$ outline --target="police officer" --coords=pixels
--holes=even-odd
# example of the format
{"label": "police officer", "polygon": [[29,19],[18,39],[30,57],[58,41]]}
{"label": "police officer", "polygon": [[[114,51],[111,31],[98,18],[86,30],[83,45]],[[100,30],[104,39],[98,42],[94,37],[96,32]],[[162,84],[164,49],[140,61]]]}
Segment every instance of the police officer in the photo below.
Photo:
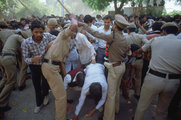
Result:
{"label": "police officer", "polygon": [[181,41],[180,41],[176,38],[176,34],[178,30],[178,28],[175,24],[168,22],[162,26],[163,33],[165,36],[160,37],[156,37],[152,39],[139,50],[137,51],[140,52],[145,51],[150,48],[151,48],[152,56],[151,61],[150,59],[149,69],[146,76],[144,80],[143,86],[141,90],[141,94],[136,111],[135,118],[133,119],[138,120],[143,120],[145,111],[149,106],[154,97],[158,95],[158,101],[157,105],[156,112],[155,120],[166,120],[167,118],[167,110],[170,102],[176,92],[178,88],[180,83],[181,73],[181,57],[179,56],[181,49]]}
{"label": "police officer", "polygon": [[123,62],[126,55],[127,49],[128,47],[126,39],[122,34],[122,30],[128,26],[129,24],[125,19],[123,16],[117,14],[116,16],[115,14],[115,19],[113,27],[113,31],[112,33],[107,35],[102,33],[97,32],[93,30],[86,25],[82,23],[79,24],[82,25],[83,25],[86,30],[87,31],[91,34],[96,37],[104,40],[110,43],[109,54],[109,61],[113,66],[116,76],[117,77],[113,77],[109,71],[107,80],[108,82],[108,90],[107,99],[105,105],[104,117],[102,118],[105,120],[114,120],[115,118],[115,112],[118,113],[119,111],[120,93],[120,89],[119,89],[121,82],[122,77],[125,71],[125,66],[124,62]]}
{"label": "police officer", "polygon": [[0,62],[0,63],[4,70],[4,76],[2,81],[1,79],[0,86],[0,109],[4,112],[5,112],[11,109],[8,105],[9,100],[10,96],[10,95],[12,91],[15,86],[16,81],[17,77],[16,60],[16,56],[18,48],[20,48],[21,44],[22,41],[24,40],[22,36],[16,34],[12,34],[7,40],[3,48],[2,52],[2,56]]}
{"label": "police officer", "polygon": [[0,40],[2,43],[2,45],[4,45],[8,37],[17,32],[14,30],[12,30],[8,29],[7,23],[2,21],[0,21],[0,30],[1,28],[0,35]]}
{"label": "police officer", "polygon": [[[144,35],[142,35],[135,33],[136,29],[136,25],[133,23],[131,24],[127,27],[127,31],[128,35],[126,38],[126,39],[128,43],[128,45],[135,44],[139,46],[139,47],[143,46],[141,45],[144,44],[148,42],[148,41]],[[142,70],[143,62],[142,58],[142,54],[138,54],[140,55],[137,55],[135,65],[135,94],[134,96],[138,99],[139,99],[141,87],[141,82]]]}
{"label": "police officer", "polygon": [[[58,120],[65,120],[66,118],[66,93],[62,78],[62,76],[58,73],[61,71],[65,77],[66,74],[65,67],[64,63],[67,55],[68,55],[69,51],[70,39],[72,31],[76,30],[77,28],[77,22],[73,17],[72,19],[72,23],[70,27],[68,28],[67,28],[59,34],[54,42],[48,50],[44,57],[44,62],[42,65],[42,72],[45,77],[46,78],[51,89],[55,98],[56,115],[55,119]],[[61,70],[59,67],[60,63],[61,65]]]}
{"label": "police officer", "polygon": [[48,29],[47,27],[48,31],[46,31],[53,35],[57,36],[60,31],[57,29],[57,25],[58,25],[56,18],[50,18],[48,21],[48,26],[47,24]]}

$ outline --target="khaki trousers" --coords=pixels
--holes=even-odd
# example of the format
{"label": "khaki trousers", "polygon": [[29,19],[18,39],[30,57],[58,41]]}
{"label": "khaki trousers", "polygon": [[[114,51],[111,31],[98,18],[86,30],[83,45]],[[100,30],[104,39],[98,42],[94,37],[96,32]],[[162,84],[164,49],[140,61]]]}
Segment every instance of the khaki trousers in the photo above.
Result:
{"label": "khaki trousers", "polygon": [[136,59],[135,68],[135,94],[138,96],[140,96],[141,84],[142,70],[143,64],[143,60],[141,59],[137,60]]}
{"label": "khaki trousers", "polygon": [[27,69],[28,67],[27,63],[24,61],[24,57],[21,57],[21,60],[18,60],[20,70],[18,83],[18,87],[20,87],[25,86],[26,82],[26,80],[28,77]]}
{"label": "khaki trousers", "polygon": [[63,82],[62,77],[59,73],[60,70],[58,65],[54,65],[47,63],[43,63],[42,66],[42,72],[48,83],[50,87],[55,98],[56,117],[54,118],[57,120],[66,120],[66,110],[67,100],[65,88]]}
{"label": "khaki trousers", "polygon": [[116,78],[113,78],[110,73],[109,71],[108,74],[108,80],[107,78],[108,83],[108,87],[107,98],[106,100],[104,113],[103,120],[114,120],[115,118],[115,112],[118,113],[119,111],[120,95],[120,86],[122,77],[125,71],[125,63],[122,63],[122,64],[113,68],[116,75]]}
{"label": "khaki trousers", "polygon": [[157,105],[156,112],[155,120],[166,120],[167,118],[167,112],[169,104],[177,90],[179,86],[180,82],[180,80],[178,79],[169,79],[158,77],[149,73],[147,73],[147,74],[144,81],[143,86],[141,90],[141,95],[138,103],[134,120],[143,120],[144,118],[144,114],[147,109],[149,106],[154,97],[158,95],[158,101]]}
{"label": "khaki trousers", "polygon": [[13,90],[13,89],[15,86],[17,78],[16,60],[16,57],[12,56],[3,56],[5,57],[1,57],[1,64],[3,68],[4,72],[5,75],[3,75],[3,79],[0,82],[0,86],[1,90],[0,95],[0,107],[4,107],[7,106],[9,101],[10,95]]}

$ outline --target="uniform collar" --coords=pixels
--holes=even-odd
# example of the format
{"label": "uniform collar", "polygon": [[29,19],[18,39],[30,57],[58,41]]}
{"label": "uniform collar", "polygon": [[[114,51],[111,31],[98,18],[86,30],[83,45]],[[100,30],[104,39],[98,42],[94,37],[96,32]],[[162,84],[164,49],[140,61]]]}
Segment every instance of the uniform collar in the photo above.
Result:
{"label": "uniform collar", "polygon": [[165,36],[172,37],[176,37],[176,35],[174,34],[169,34]]}
{"label": "uniform collar", "polygon": [[122,35],[123,34],[122,31],[116,31],[115,33],[121,34]]}

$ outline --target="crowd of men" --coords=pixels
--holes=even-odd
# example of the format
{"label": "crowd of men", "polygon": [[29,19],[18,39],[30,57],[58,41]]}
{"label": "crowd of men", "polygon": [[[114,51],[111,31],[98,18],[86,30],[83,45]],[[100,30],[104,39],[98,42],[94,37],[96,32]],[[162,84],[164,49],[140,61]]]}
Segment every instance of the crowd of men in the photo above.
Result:
{"label": "crowd of men", "polygon": [[[176,14],[173,18],[169,16],[156,18],[144,15],[138,16],[129,16],[116,14],[114,17],[107,15],[102,18],[100,14],[95,17],[88,15],[82,15],[78,16],[65,14],[65,19],[57,16],[45,16],[41,18],[21,18],[19,22],[15,20],[9,21],[0,21],[0,67],[1,71],[0,90],[0,118],[3,118],[4,112],[8,111],[12,108],[8,105],[11,93],[16,87],[16,81],[20,91],[26,88],[26,80],[28,76],[27,70],[31,72],[31,78],[35,90],[36,106],[33,113],[39,113],[41,109],[49,103],[49,90],[54,95],[56,112],[55,120],[66,120],[66,113],[70,112],[71,104],[74,100],[70,99],[70,92],[69,87],[81,89],[81,91],[78,105],[76,107],[74,116],[71,120],[78,120],[79,113],[87,96],[91,96],[95,101],[97,105],[85,115],[86,119],[90,117],[97,111],[103,108],[103,116],[100,116],[99,119],[108,120],[115,120],[115,114],[120,112],[120,92],[129,103],[130,101],[129,89],[134,89],[134,97],[138,100],[136,112],[133,120],[143,120],[145,112],[155,97],[158,96],[157,103],[157,107],[155,111],[155,120],[166,120],[168,116],[175,120],[180,119],[179,112],[181,112],[180,104],[181,98],[181,89],[180,85],[181,75],[181,57],[178,55],[181,50],[181,16]],[[17,82],[17,74],[19,74],[19,78]]]}

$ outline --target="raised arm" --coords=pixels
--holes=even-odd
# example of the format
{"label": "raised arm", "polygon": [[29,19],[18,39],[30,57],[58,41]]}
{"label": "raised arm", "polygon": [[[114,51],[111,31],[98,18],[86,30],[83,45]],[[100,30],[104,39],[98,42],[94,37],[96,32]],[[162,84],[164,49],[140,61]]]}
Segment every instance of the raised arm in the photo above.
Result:
{"label": "raised arm", "polygon": [[107,34],[101,33],[100,33],[90,28],[90,27],[83,23],[79,22],[79,26],[83,26],[85,30],[95,37],[102,39],[106,41],[111,42],[113,41],[113,35],[111,34],[105,35]]}

